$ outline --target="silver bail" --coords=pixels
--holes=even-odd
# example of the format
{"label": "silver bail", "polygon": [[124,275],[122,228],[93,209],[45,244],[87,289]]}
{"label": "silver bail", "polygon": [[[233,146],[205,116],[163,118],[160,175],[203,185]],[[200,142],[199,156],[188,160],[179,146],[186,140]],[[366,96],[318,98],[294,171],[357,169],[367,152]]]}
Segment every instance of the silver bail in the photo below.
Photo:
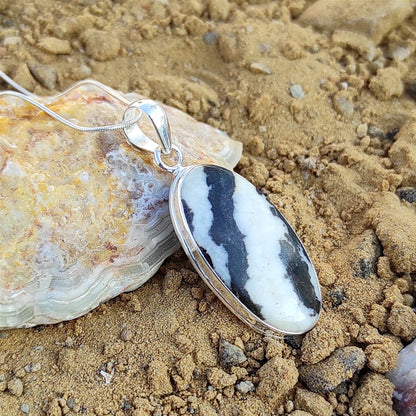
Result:
{"label": "silver bail", "polygon": [[125,123],[124,132],[129,142],[140,149],[152,152],[153,154],[160,146],[160,145],[147,137],[136,123],[129,125],[129,120],[134,119],[137,110],[143,111],[148,117],[152,123],[160,139],[161,143],[161,150],[163,154],[170,154],[172,149],[170,125],[165,111],[157,102],[147,99],[132,102],[126,109],[123,116],[123,123]]}

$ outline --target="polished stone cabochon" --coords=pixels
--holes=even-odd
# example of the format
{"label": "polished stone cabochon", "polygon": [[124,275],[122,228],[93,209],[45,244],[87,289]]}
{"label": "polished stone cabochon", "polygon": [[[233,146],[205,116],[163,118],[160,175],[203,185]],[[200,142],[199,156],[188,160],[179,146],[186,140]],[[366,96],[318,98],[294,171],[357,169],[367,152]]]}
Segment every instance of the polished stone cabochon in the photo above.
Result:
{"label": "polished stone cabochon", "polygon": [[199,248],[200,254],[213,273],[252,314],[275,329],[285,333],[303,333],[311,329],[318,319],[321,307],[321,297],[317,276],[312,264],[299,238],[278,210],[248,181],[234,172],[215,165],[199,165],[188,170],[182,179],[179,195],[188,232]]}

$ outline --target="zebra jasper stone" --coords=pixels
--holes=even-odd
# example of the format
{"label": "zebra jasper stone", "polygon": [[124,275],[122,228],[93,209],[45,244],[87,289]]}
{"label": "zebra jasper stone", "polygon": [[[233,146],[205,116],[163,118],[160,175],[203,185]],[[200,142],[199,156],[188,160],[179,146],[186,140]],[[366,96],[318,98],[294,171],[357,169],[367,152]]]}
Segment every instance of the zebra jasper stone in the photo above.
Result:
{"label": "zebra jasper stone", "polygon": [[300,240],[279,211],[252,184],[236,173],[216,165],[195,165],[180,172],[171,189],[171,216],[179,238],[185,250],[204,279],[234,313],[260,331],[271,329],[290,334],[299,334],[310,330],[315,324],[319,316],[321,307],[321,297],[317,276],[312,264]]}

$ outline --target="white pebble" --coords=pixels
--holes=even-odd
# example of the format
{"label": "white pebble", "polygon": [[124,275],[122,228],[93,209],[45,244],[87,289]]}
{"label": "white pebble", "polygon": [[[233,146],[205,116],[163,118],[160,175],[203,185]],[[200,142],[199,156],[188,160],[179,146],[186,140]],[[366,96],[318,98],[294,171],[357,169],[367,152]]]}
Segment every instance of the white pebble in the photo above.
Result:
{"label": "white pebble", "polygon": [[346,81],[342,82],[341,81],[340,86],[341,90],[347,90],[349,86],[348,82],[344,82]]}
{"label": "white pebble", "polygon": [[30,409],[30,408],[28,404],[22,404],[20,408],[20,409],[23,413],[28,414]]}
{"label": "white pebble", "polygon": [[270,68],[263,64],[258,62],[255,62],[250,65],[250,71],[256,73],[268,74],[272,74],[272,72]]}
{"label": "white pebble", "polygon": [[3,45],[6,46],[21,44],[22,42],[22,38],[18,36],[10,36],[3,39]]}
{"label": "white pebble", "polygon": [[100,373],[103,377],[105,381],[106,386],[107,385],[110,384],[113,376],[113,374],[108,373],[102,370],[100,370]]}
{"label": "white pebble", "polygon": [[409,48],[400,46],[396,46],[394,49],[390,50],[390,54],[389,52],[390,57],[396,60],[401,61],[405,60],[406,59],[410,56],[411,52],[411,51]]}
{"label": "white pebble", "polygon": [[250,381],[242,381],[236,385],[236,390],[244,394],[254,391],[255,388],[253,383]]}
{"label": "white pebble", "polygon": [[300,84],[292,84],[290,87],[290,92],[293,98],[302,98],[306,95],[305,94]]}
{"label": "white pebble", "polygon": [[368,129],[368,125],[366,123],[358,125],[356,132],[357,132],[357,136],[360,138],[362,138],[367,135]]}

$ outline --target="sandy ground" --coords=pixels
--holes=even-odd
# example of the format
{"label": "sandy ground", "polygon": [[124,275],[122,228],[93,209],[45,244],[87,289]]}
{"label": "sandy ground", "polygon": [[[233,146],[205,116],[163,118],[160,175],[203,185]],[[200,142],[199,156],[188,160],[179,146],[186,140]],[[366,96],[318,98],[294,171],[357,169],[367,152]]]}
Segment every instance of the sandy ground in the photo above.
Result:
{"label": "sandy ground", "polygon": [[93,78],[124,92],[135,91],[184,110],[196,118],[219,128],[244,144],[244,154],[237,170],[261,189],[282,212],[301,237],[319,273],[325,307],[319,324],[306,336],[284,341],[264,338],[239,322],[201,282],[181,251],[174,255],[150,281],[134,292],[120,296],[76,320],[55,325],[0,332],[0,415],[179,415],[183,414],[252,416],[290,414],[294,416],[367,415],[394,415],[392,397],[393,387],[384,374],[395,367],[398,351],[416,336],[414,305],[416,266],[416,125],[415,118],[416,74],[416,18],[409,17],[413,9],[407,1],[345,1],[332,8],[334,1],[315,2],[302,0],[272,2],[267,0],[109,1],[0,0],[0,65],[9,75],[29,90],[42,94],[63,90],[82,78]]}

